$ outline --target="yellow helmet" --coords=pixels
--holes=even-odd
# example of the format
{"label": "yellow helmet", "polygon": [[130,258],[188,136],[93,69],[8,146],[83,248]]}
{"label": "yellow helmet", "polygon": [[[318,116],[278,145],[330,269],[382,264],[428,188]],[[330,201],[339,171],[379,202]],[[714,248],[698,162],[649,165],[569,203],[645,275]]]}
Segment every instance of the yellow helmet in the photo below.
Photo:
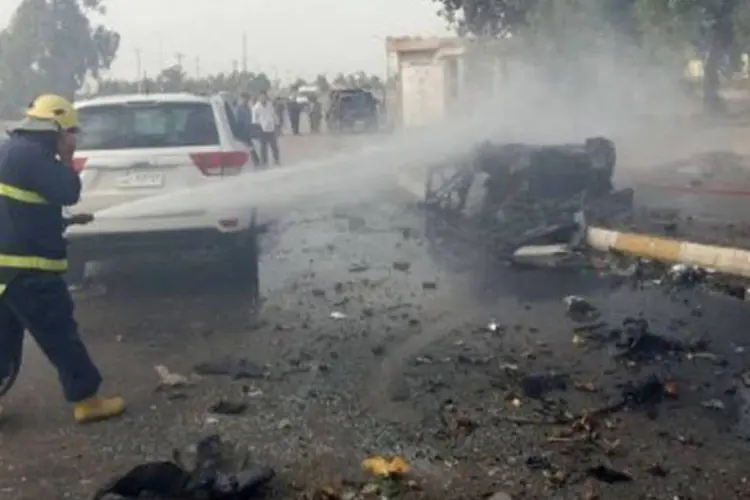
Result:
{"label": "yellow helmet", "polygon": [[58,95],[52,94],[45,94],[37,97],[29,106],[26,111],[27,118],[54,122],[62,130],[76,130],[79,125],[77,112],[70,101]]}

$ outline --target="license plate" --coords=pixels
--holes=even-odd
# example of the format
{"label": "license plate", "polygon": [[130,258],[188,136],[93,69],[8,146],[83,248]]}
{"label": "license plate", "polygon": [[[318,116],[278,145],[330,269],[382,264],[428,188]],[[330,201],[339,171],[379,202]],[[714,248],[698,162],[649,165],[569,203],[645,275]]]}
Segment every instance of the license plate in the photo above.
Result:
{"label": "license plate", "polygon": [[144,172],[135,172],[127,175],[123,176],[118,179],[118,187],[124,188],[162,187],[164,180],[162,173]]}

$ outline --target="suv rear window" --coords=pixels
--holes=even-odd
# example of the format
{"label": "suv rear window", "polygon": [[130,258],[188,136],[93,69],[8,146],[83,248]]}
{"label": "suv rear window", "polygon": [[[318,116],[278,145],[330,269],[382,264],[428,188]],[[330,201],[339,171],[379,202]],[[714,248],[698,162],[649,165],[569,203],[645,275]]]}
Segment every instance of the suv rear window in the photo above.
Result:
{"label": "suv rear window", "polygon": [[78,148],[83,150],[124,149],[219,145],[219,138],[212,106],[204,103],[142,102],[123,104],[86,106],[78,110],[81,129],[78,140]]}

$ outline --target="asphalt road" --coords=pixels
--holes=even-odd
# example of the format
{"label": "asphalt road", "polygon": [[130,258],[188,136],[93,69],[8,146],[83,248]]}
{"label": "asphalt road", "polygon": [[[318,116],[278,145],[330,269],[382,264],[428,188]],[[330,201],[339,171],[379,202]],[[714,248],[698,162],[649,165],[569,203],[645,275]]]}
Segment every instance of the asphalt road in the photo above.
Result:
{"label": "asphalt road", "polygon": [[[293,499],[324,485],[339,488],[342,479],[361,480],[359,461],[370,453],[402,453],[413,466],[413,476],[426,491],[409,493],[415,497],[468,499],[503,490],[517,498],[580,498],[584,490],[598,489],[603,498],[744,498],[746,457],[741,374],[748,361],[744,331],[750,309],[737,300],[687,291],[672,296],[657,290],[637,291],[614,287],[611,280],[578,273],[558,275],[537,271],[523,273],[473,268],[459,274],[445,270],[422,237],[422,218],[396,193],[374,193],[354,205],[292,213],[269,238],[263,262],[264,305],[260,322],[249,317],[246,296],[228,268],[205,262],[127,262],[102,279],[108,293],[77,297],[81,328],[105,376],[107,392],[122,393],[130,403],[128,414],[118,420],[85,427],[75,427],[59,393],[54,373],[30,341],[20,382],[3,402],[6,411],[0,425],[0,495],[3,499],[86,498],[108,477],[144,460],[169,458],[172,447],[185,447],[201,435],[217,432],[248,447],[254,460],[275,467],[279,473],[269,497]],[[616,362],[601,341],[573,342],[575,323],[566,317],[562,298],[570,293],[589,297],[613,329],[627,316],[644,315],[654,331],[684,341],[706,336],[708,356],[668,355],[630,365]],[[653,374],[678,382],[680,399],[659,405],[659,415],[652,419],[638,409],[597,419],[599,437],[551,439],[570,426],[520,425],[507,421],[510,416],[536,418],[539,409],[564,408],[574,414],[606,403],[619,394],[623,385]],[[177,373],[189,374],[195,364],[229,355],[246,359],[268,375],[236,381],[211,375],[197,380],[194,386],[156,391],[159,381],[153,365],[162,364]],[[552,372],[568,376],[571,382],[542,401],[519,390],[519,376]],[[586,478],[586,469],[603,463],[628,472],[634,481],[612,485]],[[208,407],[222,399],[249,405],[243,415],[212,415]],[[666,472],[654,474],[656,464]]]}

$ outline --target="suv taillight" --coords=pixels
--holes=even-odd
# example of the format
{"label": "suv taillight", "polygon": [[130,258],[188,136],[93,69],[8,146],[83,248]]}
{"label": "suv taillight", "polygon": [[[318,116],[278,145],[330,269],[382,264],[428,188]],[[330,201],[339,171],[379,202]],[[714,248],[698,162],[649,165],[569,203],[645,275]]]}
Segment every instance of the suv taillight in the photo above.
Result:
{"label": "suv taillight", "polygon": [[230,152],[218,152],[196,153],[190,154],[191,159],[204,175],[209,176],[215,176],[236,175],[241,173],[243,166],[250,160],[250,153],[242,151],[234,151]]}

